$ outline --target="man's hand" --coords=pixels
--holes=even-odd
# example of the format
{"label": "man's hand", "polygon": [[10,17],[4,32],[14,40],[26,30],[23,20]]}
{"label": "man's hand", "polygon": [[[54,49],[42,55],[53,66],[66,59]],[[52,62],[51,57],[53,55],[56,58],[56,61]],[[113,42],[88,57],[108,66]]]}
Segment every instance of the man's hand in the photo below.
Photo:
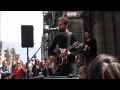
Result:
{"label": "man's hand", "polygon": [[70,51],[67,51],[67,56],[68,56],[72,53]]}
{"label": "man's hand", "polygon": [[69,51],[66,52],[66,49],[60,49],[61,51],[61,55],[64,57],[68,56],[72,53]]}
{"label": "man's hand", "polygon": [[83,51],[87,51],[88,47],[87,43],[84,47]]}
{"label": "man's hand", "polygon": [[86,43],[85,48],[88,48],[88,45]]}

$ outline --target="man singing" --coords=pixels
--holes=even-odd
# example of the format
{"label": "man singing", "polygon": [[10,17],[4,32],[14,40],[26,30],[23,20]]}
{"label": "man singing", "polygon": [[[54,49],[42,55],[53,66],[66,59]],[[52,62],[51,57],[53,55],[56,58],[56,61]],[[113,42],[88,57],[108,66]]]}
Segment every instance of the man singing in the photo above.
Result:
{"label": "man singing", "polygon": [[[57,44],[59,47],[59,48],[64,49],[66,49],[67,45],[68,35],[69,32],[68,27],[69,22],[68,18],[64,17],[59,17],[58,20],[58,25],[60,34],[55,37],[53,41],[51,46],[49,47],[48,52],[49,57],[54,50]],[[63,57],[67,57],[67,61],[68,61],[64,68],[64,70],[63,68],[60,75],[65,76],[66,76],[70,74],[75,74],[76,72],[75,57],[75,51],[76,51],[74,48],[66,52],[61,52],[61,54]],[[72,33],[71,36],[70,41],[70,45],[72,45],[75,41],[76,43],[76,38],[75,34]]]}

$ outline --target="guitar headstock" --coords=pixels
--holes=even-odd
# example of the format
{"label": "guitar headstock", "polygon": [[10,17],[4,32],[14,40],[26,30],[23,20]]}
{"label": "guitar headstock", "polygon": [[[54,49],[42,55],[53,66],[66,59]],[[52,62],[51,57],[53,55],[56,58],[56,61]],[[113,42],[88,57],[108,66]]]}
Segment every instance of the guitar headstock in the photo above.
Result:
{"label": "guitar headstock", "polygon": [[71,46],[70,49],[75,48],[75,49],[78,48],[79,44],[79,41],[76,41],[78,42],[74,42]]}
{"label": "guitar headstock", "polygon": [[79,45],[79,41],[78,41],[74,43],[73,44],[74,48],[77,48]]}

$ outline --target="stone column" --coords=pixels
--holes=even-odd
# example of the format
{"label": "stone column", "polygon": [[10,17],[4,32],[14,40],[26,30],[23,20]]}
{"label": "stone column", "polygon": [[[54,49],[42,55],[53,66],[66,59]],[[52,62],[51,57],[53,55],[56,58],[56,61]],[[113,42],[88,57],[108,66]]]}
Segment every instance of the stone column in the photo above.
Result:
{"label": "stone column", "polygon": [[115,35],[116,41],[115,39],[116,49],[116,56],[120,57],[120,11],[115,11],[113,12],[114,14],[114,23],[115,31]]}
{"label": "stone column", "polygon": [[83,20],[81,19],[76,18],[74,19],[70,19],[70,25],[68,29],[70,31],[74,33],[75,33],[77,40],[78,41],[81,43],[82,41],[82,44],[84,40],[83,29]]}
{"label": "stone column", "polygon": [[106,46],[105,39],[106,41],[105,32],[104,19],[104,14],[103,16],[104,12],[102,11],[97,11],[95,12],[96,20],[96,36],[97,48],[97,52],[98,56],[100,54],[106,53],[107,49],[106,51]]}
{"label": "stone column", "polygon": [[113,34],[114,36],[113,31],[113,25],[112,16],[112,12],[110,11],[104,11],[104,20],[105,30],[105,34],[104,32],[105,36],[106,42],[105,40],[106,44],[106,51],[107,49],[106,53],[108,54],[115,55],[115,49],[114,42],[114,38]]}
{"label": "stone column", "polygon": [[1,40],[1,23],[2,25],[1,20],[1,10],[0,13],[0,42]]}

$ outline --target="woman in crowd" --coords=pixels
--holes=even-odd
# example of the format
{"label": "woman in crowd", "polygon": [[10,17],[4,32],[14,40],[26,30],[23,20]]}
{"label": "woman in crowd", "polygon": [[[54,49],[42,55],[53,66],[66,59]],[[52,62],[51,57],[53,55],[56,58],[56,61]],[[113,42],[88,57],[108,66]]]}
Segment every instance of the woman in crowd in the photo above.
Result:
{"label": "woman in crowd", "polygon": [[26,70],[24,66],[22,66],[20,61],[18,61],[14,69],[13,70],[14,79],[25,79],[26,77]]}
{"label": "woman in crowd", "polygon": [[118,59],[118,58],[115,57],[111,55],[105,54],[100,54],[102,55],[98,55],[93,61],[90,65],[88,69],[88,79],[120,79],[120,63]]}

